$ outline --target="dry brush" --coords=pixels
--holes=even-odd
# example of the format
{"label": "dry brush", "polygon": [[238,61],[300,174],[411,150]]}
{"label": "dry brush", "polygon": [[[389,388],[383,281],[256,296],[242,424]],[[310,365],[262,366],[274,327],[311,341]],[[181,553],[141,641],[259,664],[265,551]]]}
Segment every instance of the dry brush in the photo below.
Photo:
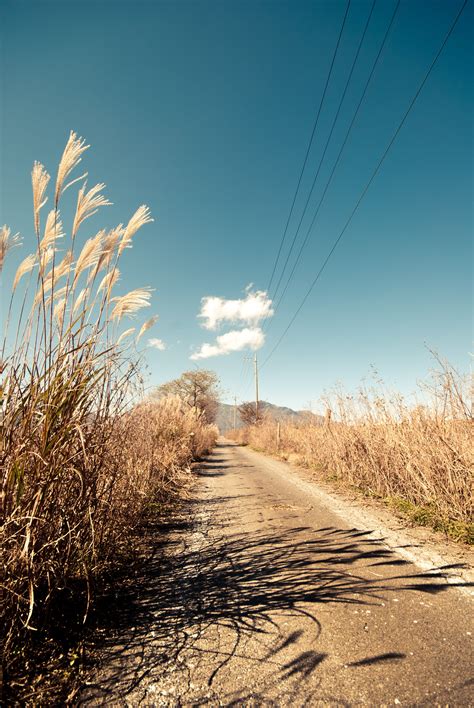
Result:
{"label": "dry brush", "polygon": [[[86,236],[87,220],[110,203],[103,194],[104,184],[87,187],[85,174],[76,179],[72,174],[88,146],[72,132],[59,164],[49,212],[44,214],[51,177],[40,163],[33,164],[32,177],[35,250],[21,261],[13,279],[0,346],[0,425],[2,612],[4,662],[17,653],[30,632],[40,633],[48,617],[48,609],[60,591],[78,584],[83,588],[82,615],[86,617],[92,597],[92,580],[112,563],[151,503],[161,500],[174,491],[193,458],[211,448],[215,441],[215,428],[202,424],[176,398],[135,405],[136,396],[140,394],[140,359],[135,344],[157,319],[150,318],[139,328],[124,328],[123,320],[150,305],[151,289],[142,287],[117,296],[120,261],[131,246],[139,229],[152,221],[148,207],[140,206],[127,223]],[[60,210],[66,193],[76,182],[78,186],[70,233],[66,236]],[[0,274],[11,249],[17,247],[21,240],[5,226],[0,230]]]}
{"label": "dry brush", "polygon": [[457,373],[451,365],[438,359],[439,365],[429,388],[423,390],[423,404],[409,405],[402,396],[385,391],[381,385],[372,389],[363,388],[355,396],[339,391],[325,398],[326,418],[309,415],[299,423],[281,421],[277,431],[277,423],[268,418],[262,423],[230,434],[234,439],[317,470],[325,476],[359,488],[365,493],[382,499],[407,515],[415,522],[433,526],[462,541],[474,542],[472,485],[474,464],[472,441],[473,419],[468,378]]}

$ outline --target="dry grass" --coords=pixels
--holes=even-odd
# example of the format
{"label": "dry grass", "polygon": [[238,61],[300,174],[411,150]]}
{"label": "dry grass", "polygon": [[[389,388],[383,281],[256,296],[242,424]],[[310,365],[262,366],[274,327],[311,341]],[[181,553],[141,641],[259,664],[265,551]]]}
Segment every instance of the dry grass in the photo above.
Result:
{"label": "dry grass", "polygon": [[353,397],[339,391],[325,399],[326,410],[331,412],[325,420],[310,416],[300,424],[281,422],[280,443],[278,447],[275,421],[267,420],[261,425],[234,432],[231,436],[258,449],[292,459],[303,465],[318,469],[327,477],[340,480],[386,501],[417,523],[431,525],[462,541],[474,542],[472,519],[472,484],[473,478],[472,417],[467,381],[446,363],[439,361],[440,367],[428,391],[424,391],[425,405],[409,406],[401,396],[389,394],[380,387],[370,390],[362,389]]}
{"label": "dry grass", "polygon": [[[192,459],[214,445],[216,429],[200,424],[192,411],[185,411],[176,399],[133,405],[140,388],[139,361],[132,329],[124,330],[122,319],[150,305],[151,289],[137,289],[119,296],[115,294],[120,262],[139,229],[151,221],[147,206],[139,207],[128,223],[83,239],[84,222],[109,202],[102,194],[103,184],[88,189],[82,175],[69,237],[64,232],[59,208],[65,191],[75,182],[71,174],[88,146],[72,132],[58,167],[52,207],[43,220],[50,177],[43,166],[35,162],[32,173],[35,251],[21,262],[13,281],[4,337],[0,344],[0,429],[2,598],[3,651],[6,668],[31,632],[40,633],[47,622],[49,608],[58,592],[80,582],[86,590],[81,614],[86,617],[92,597],[92,579],[113,561],[152,500],[162,499],[174,490]],[[0,273],[9,251],[20,242],[5,226],[0,232]],[[140,327],[138,338],[157,320],[153,317]]]}

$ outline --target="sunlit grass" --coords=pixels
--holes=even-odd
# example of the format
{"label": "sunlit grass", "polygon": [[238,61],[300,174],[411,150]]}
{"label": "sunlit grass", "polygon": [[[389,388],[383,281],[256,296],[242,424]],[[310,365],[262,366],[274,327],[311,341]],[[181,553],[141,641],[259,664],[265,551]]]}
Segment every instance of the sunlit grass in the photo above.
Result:
{"label": "sunlit grass", "polygon": [[438,359],[438,369],[430,386],[423,391],[423,405],[409,405],[402,396],[385,391],[381,384],[372,389],[363,388],[355,396],[338,391],[323,400],[328,414],[325,420],[309,415],[305,421],[299,423],[282,421],[280,425],[280,446],[277,445],[276,422],[267,418],[261,425],[234,432],[231,436],[262,450],[281,455],[317,470],[333,481],[340,480],[388,503],[415,523],[430,526],[443,531],[454,539],[473,543],[473,507],[472,490],[474,459],[472,443],[473,422],[468,378],[460,375],[448,364]]}
{"label": "sunlit grass", "polygon": [[[203,424],[176,399],[135,405],[142,384],[136,342],[156,321],[155,315],[138,327],[124,327],[123,320],[150,306],[152,290],[144,286],[118,295],[119,265],[141,228],[152,221],[148,207],[141,205],[126,223],[87,236],[88,219],[110,203],[103,194],[104,184],[87,187],[85,174],[75,180],[73,175],[87,148],[83,139],[71,133],[58,167],[51,209],[46,212],[50,176],[42,164],[34,163],[32,176],[35,249],[22,260],[12,281],[11,296],[0,348],[0,458],[1,477],[4,657],[8,658],[29,631],[40,632],[48,616],[48,607],[57,592],[79,581],[85,586],[82,614],[86,618],[92,598],[92,579],[111,563],[150,503],[171,494],[191,460],[213,446],[217,430]],[[62,222],[60,208],[65,191],[77,184],[76,206],[68,236]],[[0,269],[20,238],[5,226],[0,232]]]}

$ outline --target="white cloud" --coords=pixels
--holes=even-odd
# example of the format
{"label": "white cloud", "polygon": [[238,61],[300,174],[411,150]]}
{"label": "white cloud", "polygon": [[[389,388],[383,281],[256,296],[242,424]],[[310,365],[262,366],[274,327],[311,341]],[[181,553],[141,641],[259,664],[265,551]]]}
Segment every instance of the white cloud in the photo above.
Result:
{"label": "white cloud", "polygon": [[157,338],[150,338],[148,341],[148,346],[156,349],[162,351],[166,349],[166,345],[161,339]]}
{"label": "white cloud", "polygon": [[218,336],[214,344],[204,343],[199,350],[189,357],[193,360],[203,359],[215,356],[226,355],[232,352],[240,351],[248,347],[253,350],[257,350],[263,346],[265,338],[262,330],[257,326],[252,328],[245,328],[241,330],[234,330],[222,335]]}
{"label": "white cloud", "polygon": [[262,320],[272,316],[273,315],[272,302],[264,291],[248,292],[246,288],[247,295],[244,299],[229,300],[218,297],[208,296],[201,299],[201,310],[198,317],[203,319],[203,327],[210,330],[215,330],[221,322],[241,322],[254,327]]}

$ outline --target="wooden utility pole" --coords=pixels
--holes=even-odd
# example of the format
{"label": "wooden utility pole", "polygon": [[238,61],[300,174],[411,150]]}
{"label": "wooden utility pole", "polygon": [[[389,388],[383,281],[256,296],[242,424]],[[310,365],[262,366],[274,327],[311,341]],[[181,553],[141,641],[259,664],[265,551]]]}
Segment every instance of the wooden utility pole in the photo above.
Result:
{"label": "wooden utility pole", "polygon": [[256,423],[258,423],[259,403],[258,377],[258,367],[257,354],[255,351],[254,358],[254,362],[255,384],[255,401]]}
{"label": "wooden utility pole", "polygon": [[236,430],[236,426],[237,410],[237,398],[238,397],[234,396],[234,422],[233,426],[234,430]]}

